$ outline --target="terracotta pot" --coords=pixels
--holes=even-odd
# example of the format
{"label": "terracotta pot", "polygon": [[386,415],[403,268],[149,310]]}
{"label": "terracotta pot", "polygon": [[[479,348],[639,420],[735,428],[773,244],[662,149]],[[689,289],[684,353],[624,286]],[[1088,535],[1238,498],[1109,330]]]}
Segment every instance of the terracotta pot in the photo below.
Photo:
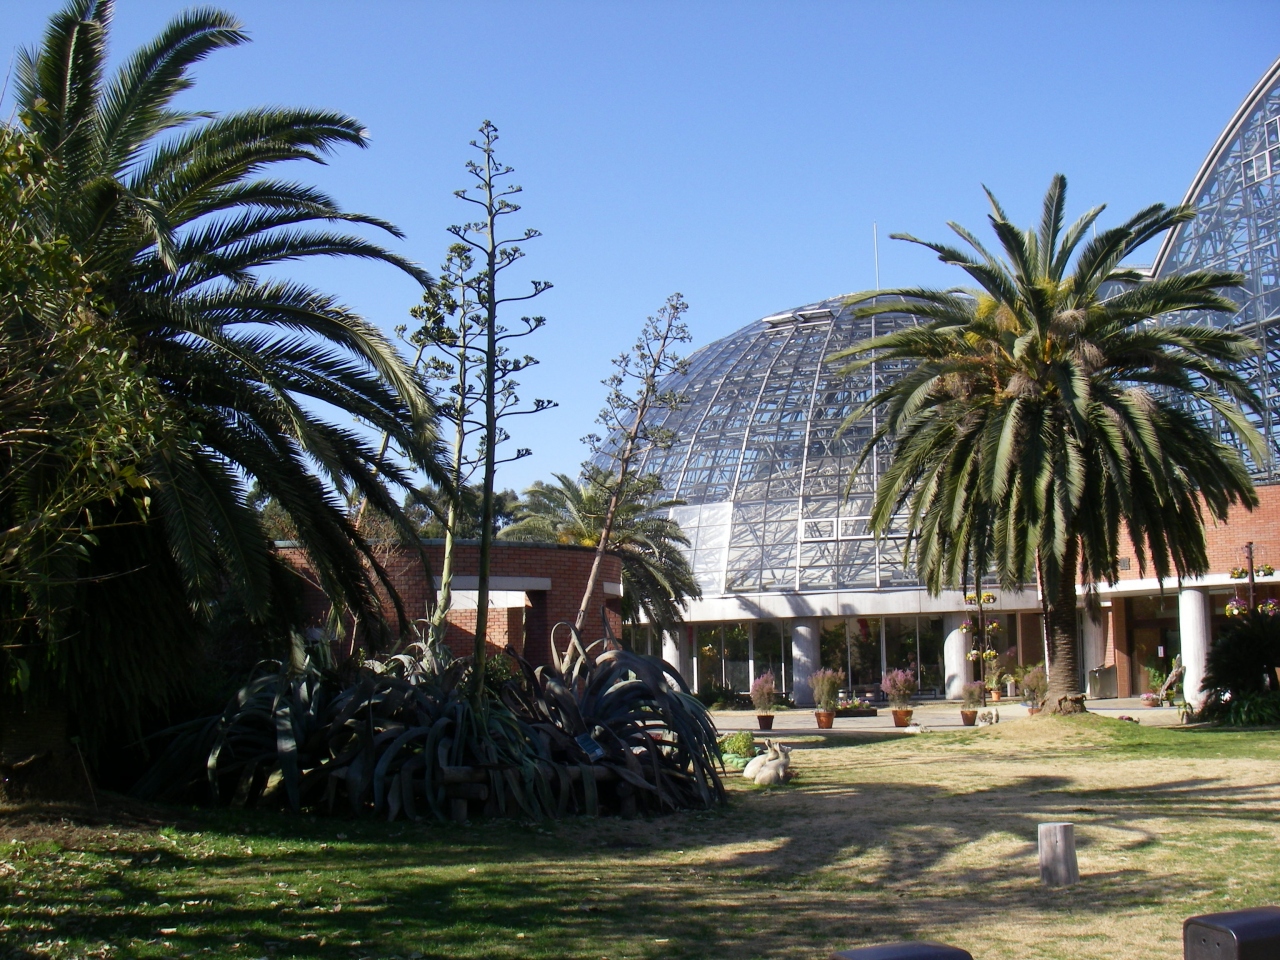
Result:
{"label": "terracotta pot", "polygon": [[758,729],[762,731],[771,731],[773,727],[774,715],[757,714]]}
{"label": "terracotta pot", "polygon": [[1002,692],[997,689],[989,692],[989,698],[994,702],[999,702],[1002,697]]}
{"label": "terracotta pot", "polygon": [[817,725],[819,729],[832,729],[835,716],[834,711],[827,711],[819,710],[814,712],[817,720]]}
{"label": "terracotta pot", "polygon": [[912,709],[896,709],[891,710],[893,717],[895,727],[905,727],[910,724],[913,711]]}
{"label": "terracotta pot", "polygon": [[1042,708],[1038,707],[1028,707],[1028,715],[1033,716],[1038,715],[1041,711]]}
{"label": "terracotta pot", "polygon": [[974,726],[976,721],[978,711],[975,709],[961,709],[960,713],[963,725],[968,726]]}

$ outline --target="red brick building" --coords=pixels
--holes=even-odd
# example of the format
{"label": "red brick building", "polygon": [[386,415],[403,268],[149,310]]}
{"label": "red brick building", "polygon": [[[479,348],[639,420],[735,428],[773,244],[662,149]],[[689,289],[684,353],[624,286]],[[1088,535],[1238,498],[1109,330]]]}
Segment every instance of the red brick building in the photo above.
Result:
{"label": "red brick building", "polygon": [[[491,558],[488,640],[491,650],[502,650],[508,643],[535,665],[551,663],[551,632],[557,622],[574,621],[596,552],[591,548],[540,543],[495,541]],[[478,578],[478,542],[467,541],[456,545],[453,597],[446,642],[455,655],[470,654],[474,640]],[[418,620],[428,617],[428,576],[415,553],[400,546],[386,549],[380,559],[388,571],[411,619]],[[603,635],[602,610],[615,637],[621,635],[621,564],[617,557],[607,556],[592,599],[583,638],[591,641]],[[319,587],[303,550],[283,542],[278,548],[312,585],[305,598],[307,622],[318,624],[326,622],[331,606]],[[437,588],[443,557],[443,541],[428,541],[424,543]],[[556,632],[557,649],[564,651],[569,633],[563,628]]]}
{"label": "red brick building", "polygon": [[1247,571],[1246,545],[1252,544],[1255,604],[1269,598],[1280,600],[1280,576],[1266,568],[1280,568],[1280,485],[1258,485],[1259,506],[1252,511],[1233,509],[1226,523],[1205,526],[1210,571],[1205,577],[1179,584],[1175,580],[1159,585],[1149,571],[1140,573],[1135,556],[1121,557],[1121,581],[1114,587],[1101,589],[1104,616],[1101,626],[1084,619],[1083,653],[1086,669],[1101,665],[1101,693],[1132,697],[1149,689],[1146,666],[1167,669],[1174,655],[1182,655],[1195,686],[1203,672],[1204,651],[1226,621],[1225,606],[1236,595],[1247,602],[1249,587],[1247,577],[1231,575]]}

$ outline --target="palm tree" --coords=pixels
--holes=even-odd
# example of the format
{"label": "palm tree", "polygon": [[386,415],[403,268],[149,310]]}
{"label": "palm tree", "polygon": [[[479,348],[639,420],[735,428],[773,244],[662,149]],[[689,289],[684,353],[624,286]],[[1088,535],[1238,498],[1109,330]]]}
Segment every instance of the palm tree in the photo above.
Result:
{"label": "palm tree", "polygon": [[[32,213],[45,236],[65,236],[111,309],[110,321],[160,388],[168,415],[182,425],[181,436],[144,465],[154,486],[152,520],[145,528],[108,533],[89,559],[90,583],[120,578],[77,602],[94,610],[82,620],[76,674],[104,667],[105,652],[153,642],[157,631],[176,640],[193,624],[207,618],[230,588],[256,617],[269,616],[273,561],[262,523],[247,497],[247,480],[279,507],[307,552],[327,594],[373,629],[382,622],[380,590],[387,593],[405,622],[395,590],[348,513],[348,497],[362,498],[417,542],[393,489],[409,489],[415,469],[440,482],[429,397],[385,336],[331,296],[281,277],[277,265],[317,257],[357,257],[389,264],[426,284],[431,278],[403,258],[334,224],[355,224],[400,236],[386,221],[342,210],[333,199],[305,184],[265,174],[267,168],[293,159],[320,162],[339,145],[365,146],[364,130],[354,118],[319,109],[256,108],[222,116],[182,109],[173,101],[192,85],[190,69],[210,53],[247,41],[237,20],[208,7],[182,13],[108,78],[104,73],[112,0],[73,0],[51,19],[42,45],[17,56],[15,97],[28,136],[47,158],[52,202]],[[325,417],[331,408],[387,435],[401,457],[384,458],[362,432]],[[136,662],[120,684],[146,684],[146,664]],[[161,607],[169,620],[149,624]]]}
{"label": "palm tree", "polygon": [[[621,560],[623,585],[623,617],[630,622],[638,622],[642,617],[664,629],[671,629],[682,620],[682,610],[687,600],[702,595],[682,548],[690,544],[676,522],[667,516],[669,508],[682,502],[655,498],[660,482],[653,476],[628,477],[618,502],[606,552]],[[579,482],[563,474],[555,474],[556,485],[537,482],[526,491],[518,507],[516,522],[498,532],[499,539],[550,542],[596,548],[616,479],[610,472],[593,466]]]}
{"label": "palm tree", "polygon": [[856,344],[832,356],[849,372],[883,360],[910,360],[915,368],[877,392],[864,409],[883,407],[885,414],[862,456],[880,441],[892,441],[895,459],[877,489],[873,525],[881,533],[905,509],[921,579],[934,592],[991,569],[1005,587],[1038,580],[1048,641],[1049,705],[1055,709],[1080,709],[1075,586],[1117,581],[1121,540],[1128,539],[1143,572],[1149,564],[1158,579],[1193,577],[1207,572],[1204,519],[1224,520],[1231,505],[1258,503],[1239,449],[1221,440],[1194,412],[1210,409],[1256,457],[1262,444],[1237,403],[1257,410],[1261,401],[1235,369],[1257,349],[1253,341],[1227,329],[1183,324],[1168,315],[1187,310],[1233,312],[1237,306],[1221,292],[1241,284],[1241,275],[1205,270],[1154,280],[1120,264],[1143,243],[1195,215],[1189,207],[1157,204],[1083,242],[1104,207],[1095,207],[1063,231],[1066,179],[1057,175],[1046,194],[1040,230],[1018,230],[988,190],[1001,255],[993,254],[962,226],[949,224],[975,253],[897,235],[935,251],[942,262],[962,268],[977,287],[958,290],[904,289],[860,296],[860,316],[908,312],[925,322]]}

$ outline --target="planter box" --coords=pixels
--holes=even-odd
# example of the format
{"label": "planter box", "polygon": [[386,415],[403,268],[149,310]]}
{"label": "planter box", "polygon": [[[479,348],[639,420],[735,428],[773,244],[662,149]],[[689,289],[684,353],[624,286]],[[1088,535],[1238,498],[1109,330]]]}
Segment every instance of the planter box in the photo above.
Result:
{"label": "planter box", "polygon": [[849,708],[837,709],[835,712],[837,717],[842,718],[874,717],[878,716],[877,708]]}

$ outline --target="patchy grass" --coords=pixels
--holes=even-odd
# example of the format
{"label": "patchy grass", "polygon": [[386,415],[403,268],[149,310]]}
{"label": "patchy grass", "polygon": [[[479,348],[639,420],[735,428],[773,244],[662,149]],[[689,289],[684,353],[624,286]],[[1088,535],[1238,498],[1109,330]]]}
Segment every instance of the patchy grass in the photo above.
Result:
{"label": "patchy grass", "polygon": [[[579,958],[821,958],[838,949],[901,938],[934,938],[964,946],[982,960],[1179,957],[1181,921],[1190,914],[1280,902],[1280,737],[1270,731],[1151,729],[1093,717],[1018,721],[988,729],[902,738],[796,737],[793,762],[801,777],[791,788],[759,790],[734,777],[730,810],[641,821],[570,821],[537,825],[501,822],[472,825],[392,824],[226,811],[160,811],[120,805],[103,818],[45,810],[0,812],[0,954],[18,957]],[[1075,821],[1083,882],[1070,890],[1046,890],[1037,883],[1035,825],[1060,818]]]}

